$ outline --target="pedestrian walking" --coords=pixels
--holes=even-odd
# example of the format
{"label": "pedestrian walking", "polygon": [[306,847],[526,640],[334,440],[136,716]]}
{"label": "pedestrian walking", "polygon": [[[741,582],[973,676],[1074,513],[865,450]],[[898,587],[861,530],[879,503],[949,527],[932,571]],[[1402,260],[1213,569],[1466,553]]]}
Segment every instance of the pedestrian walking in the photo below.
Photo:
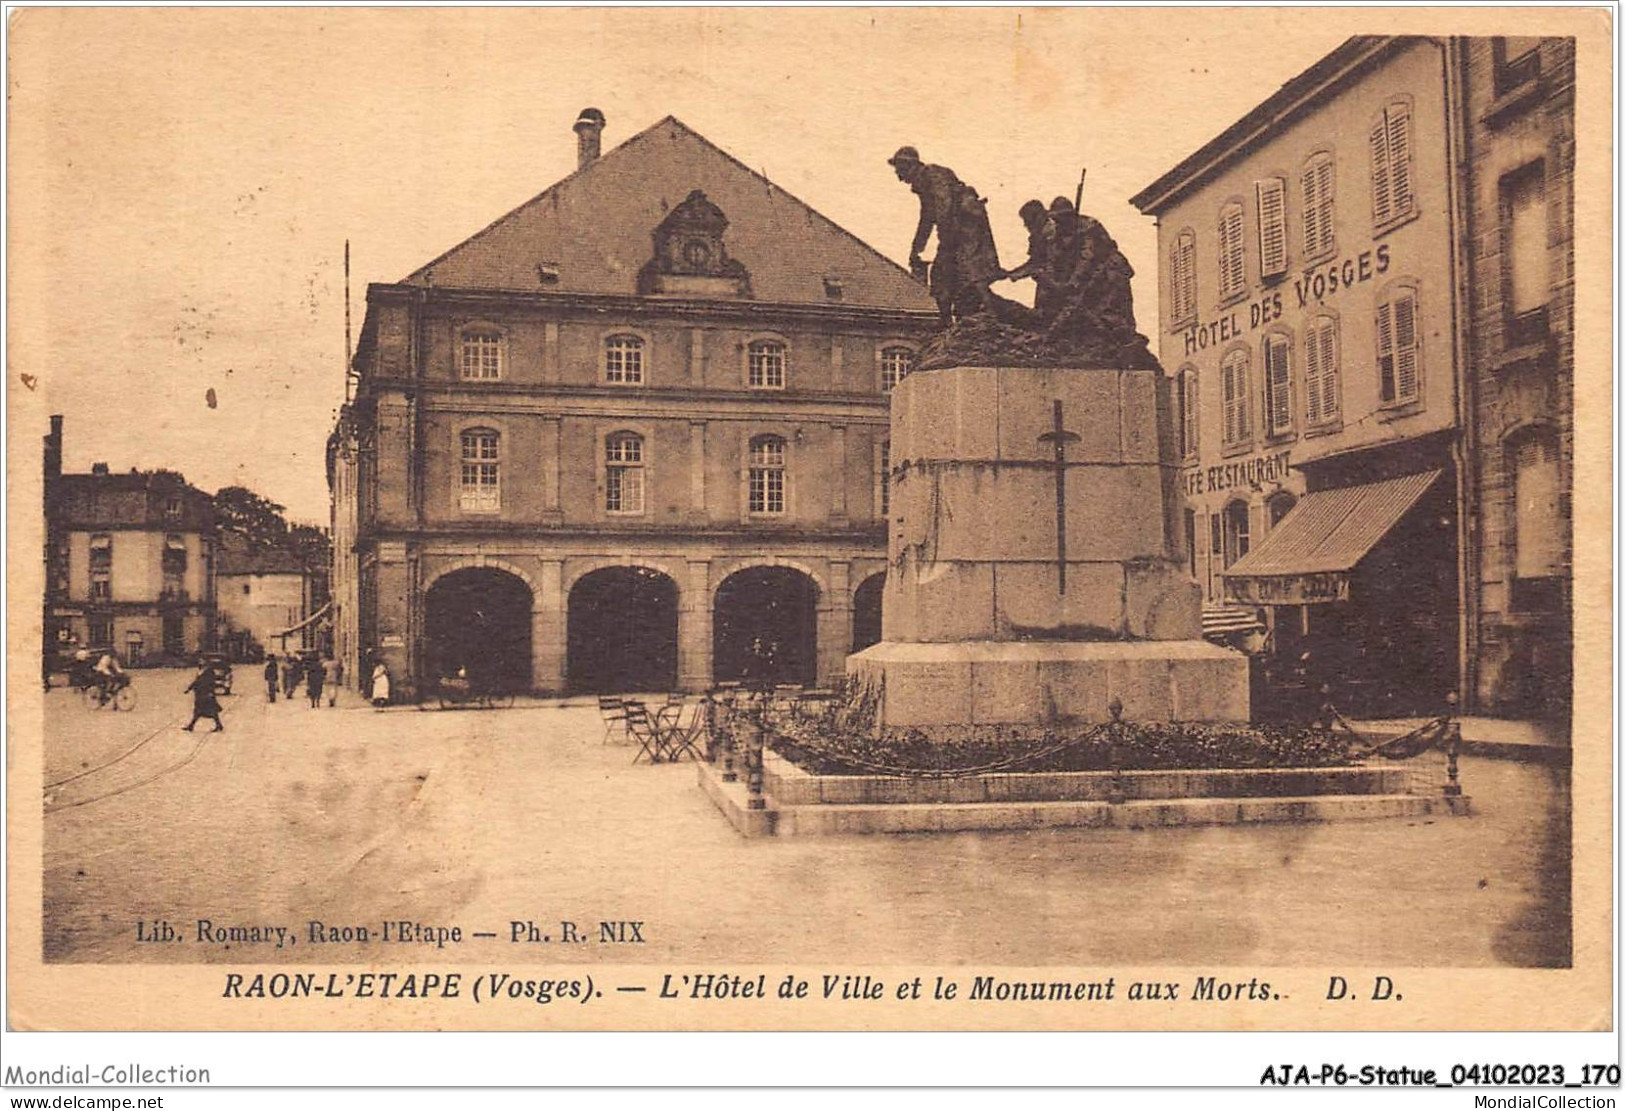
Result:
{"label": "pedestrian walking", "polygon": [[224,729],[220,716],[221,709],[217,696],[217,674],[212,666],[205,664],[185,690],[193,694],[193,716],[184,731],[192,731],[199,720],[206,718],[213,720],[215,728],[211,732],[218,732]]}
{"label": "pedestrian walking", "polygon": [[297,657],[290,655],[284,659],[282,670],[283,693],[285,698],[291,700],[299,682],[301,665]]}
{"label": "pedestrian walking", "polygon": [[375,707],[382,707],[388,705],[390,698],[390,678],[386,665],[381,662],[375,666],[372,677],[371,700]]}
{"label": "pedestrian walking", "polygon": [[319,660],[312,660],[307,667],[306,683],[307,691],[311,708],[320,708],[326,676],[324,662]]}
{"label": "pedestrian walking", "polygon": [[275,703],[277,699],[278,687],[278,665],[276,655],[268,654],[263,672],[267,687],[268,703]]}
{"label": "pedestrian walking", "polygon": [[343,676],[342,663],[336,659],[328,659],[325,663],[325,678],[329,707],[335,706],[337,691],[342,684]]}

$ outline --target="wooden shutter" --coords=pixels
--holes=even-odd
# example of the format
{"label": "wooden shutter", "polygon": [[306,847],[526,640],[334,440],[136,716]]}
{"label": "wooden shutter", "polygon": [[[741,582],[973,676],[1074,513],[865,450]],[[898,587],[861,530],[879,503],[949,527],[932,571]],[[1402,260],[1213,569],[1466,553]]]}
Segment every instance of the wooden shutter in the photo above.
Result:
{"label": "wooden shutter", "polygon": [[1407,290],[1396,298],[1393,305],[1393,345],[1395,365],[1395,399],[1402,401],[1414,400],[1419,394],[1419,358],[1415,294]]}
{"label": "wooden shutter", "polygon": [[1387,113],[1387,141],[1388,163],[1391,185],[1392,217],[1397,218],[1409,212],[1412,208],[1411,149],[1411,120],[1409,107],[1401,103],[1390,106]]}
{"label": "wooden shutter", "polygon": [[1379,374],[1379,396],[1383,402],[1395,401],[1395,376],[1393,304],[1385,301],[1377,307],[1377,359]]}
{"label": "wooden shutter", "polygon": [[1278,178],[1268,178],[1256,183],[1255,188],[1258,218],[1258,231],[1260,247],[1260,271],[1263,276],[1275,276],[1286,272],[1287,262],[1285,180]]}
{"label": "wooden shutter", "polygon": [[1385,113],[1374,122],[1369,138],[1371,165],[1371,182],[1374,224],[1381,226],[1391,220],[1394,214],[1386,117]]}
{"label": "wooden shutter", "polygon": [[1266,337],[1264,345],[1266,408],[1265,417],[1270,435],[1281,433],[1291,428],[1290,377],[1290,351],[1288,337],[1277,332]]}
{"label": "wooden shutter", "polygon": [[1321,405],[1322,391],[1322,379],[1324,363],[1320,338],[1327,322],[1315,321],[1306,333],[1305,352],[1305,387],[1306,423],[1311,426],[1320,423],[1324,418]]}
{"label": "wooden shutter", "polygon": [[1246,439],[1248,435],[1248,425],[1246,353],[1238,350],[1226,358],[1222,365],[1222,377],[1224,412],[1224,437],[1227,445],[1236,444]]}
{"label": "wooden shutter", "polygon": [[1183,453],[1187,455],[1195,454],[1198,446],[1197,439],[1199,419],[1199,404],[1197,371],[1193,368],[1188,368],[1181,373],[1181,392],[1183,441],[1182,445]]}
{"label": "wooden shutter", "polygon": [[1242,291],[1246,284],[1243,239],[1243,214],[1240,204],[1227,206],[1221,211],[1219,227],[1221,297],[1228,297]]}
{"label": "wooden shutter", "polygon": [[1305,166],[1302,176],[1303,210],[1303,248],[1306,256],[1313,256],[1329,249],[1335,241],[1333,222],[1333,164],[1330,156],[1320,155],[1313,159]]}
{"label": "wooden shutter", "polygon": [[1170,270],[1171,291],[1170,296],[1172,314],[1175,321],[1183,321],[1195,314],[1195,279],[1194,236],[1188,232],[1182,232],[1176,239],[1171,249]]}
{"label": "wooden shutter", "polygon": [[1320,372],[1320,391],[1319,412],[1321,421],[1331,421],[1338,417],[1340,410],[1340,371],[1336,320],[1324,317],[1318,332],[1318,357]]}

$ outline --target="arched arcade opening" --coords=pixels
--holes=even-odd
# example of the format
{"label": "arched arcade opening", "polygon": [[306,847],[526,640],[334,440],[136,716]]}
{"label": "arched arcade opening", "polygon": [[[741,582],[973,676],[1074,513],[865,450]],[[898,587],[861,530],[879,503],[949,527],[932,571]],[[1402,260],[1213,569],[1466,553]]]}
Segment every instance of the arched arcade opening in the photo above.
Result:
{"label": "arched arcade opening", "polygon": [[728,576],[716,590],[713,615],[713,675],[717,682],[814,683],[817,676],[817,625],[818,585],[806,574],[791,567],[753,567]]}
{"label": "arched arcade opening", "polygon": [[570,691],[608,693],[667,691],[676,689],[678,672],[678,587],[665,573],[644,567],[620,566],[600,569],[582,576],[571,588],[568,601],[566,675]]}
{"label": "arched arcade opening", "polygon": [[515,692],[528,691],[532,685],[531,633],[532,593],[526,582],[514,574],[494,567],[458,569],[440,577],[429,587],[425,599],[425,645],[424,674],[431,689],[441,678],[461,676],[476,688]]}

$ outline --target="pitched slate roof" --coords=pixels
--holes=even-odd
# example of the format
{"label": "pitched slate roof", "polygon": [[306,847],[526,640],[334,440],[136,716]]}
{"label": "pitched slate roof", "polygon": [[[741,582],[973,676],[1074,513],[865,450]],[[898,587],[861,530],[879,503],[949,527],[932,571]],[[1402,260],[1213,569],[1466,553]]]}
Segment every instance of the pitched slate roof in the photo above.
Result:
{"label": "pitched slate roof", "polygon": [[[725,242],[728,253],[748,269],[755,301],[828,304],[824,278],[840,279],[843,305],[927,311],[935,310],[926,290],[908,272],[670,116],[606,153],[407,277],[404,284],[549,293],[636,295],[638,271],[653,254],[651,234],[667,213],[697,188],[722,209],[730,222]],[[540,264],[557,268],[557,281],[543,282],[537,273]]]}

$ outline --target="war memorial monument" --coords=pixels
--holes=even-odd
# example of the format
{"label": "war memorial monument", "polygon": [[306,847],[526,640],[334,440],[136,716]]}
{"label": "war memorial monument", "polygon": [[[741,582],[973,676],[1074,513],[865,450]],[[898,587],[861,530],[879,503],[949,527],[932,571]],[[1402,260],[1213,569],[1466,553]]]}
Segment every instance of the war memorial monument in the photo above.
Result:
{"label": "war memorial monument", "polygon": [[[766,691],[725,692],[716,708],[701,784],[740,831],[749,834],[891,832],[1060,826],[1158,826],[1393,817],[1468,810],[1455,773],[1456,726],[1443,716],[1389,745],[1367,748],[1322,717],[1284,730],[1252,723],[1247,656],[1202,639],[1199,587],[1188,574],[1170,382],[1134,322],[1130,266],[1105,228],[1080,210],[1082,194],[1023,205],[1029,258],[1014,270],[1001,267],[982,197],[950,170],[903,146],[888,162],[921,205],[909,265],[939,306],[941,328],[913,372],[891,392],[889,545],[880,642],[848,657],[846,688],[824,713]],[[1448,776],[1392,762],[1435,746],[1450,753]],[[1032,307],[998,295],[989,286],[1000,278],[1036,282]],[[929,264],[920,257],[934,233],[938,250]]]}

